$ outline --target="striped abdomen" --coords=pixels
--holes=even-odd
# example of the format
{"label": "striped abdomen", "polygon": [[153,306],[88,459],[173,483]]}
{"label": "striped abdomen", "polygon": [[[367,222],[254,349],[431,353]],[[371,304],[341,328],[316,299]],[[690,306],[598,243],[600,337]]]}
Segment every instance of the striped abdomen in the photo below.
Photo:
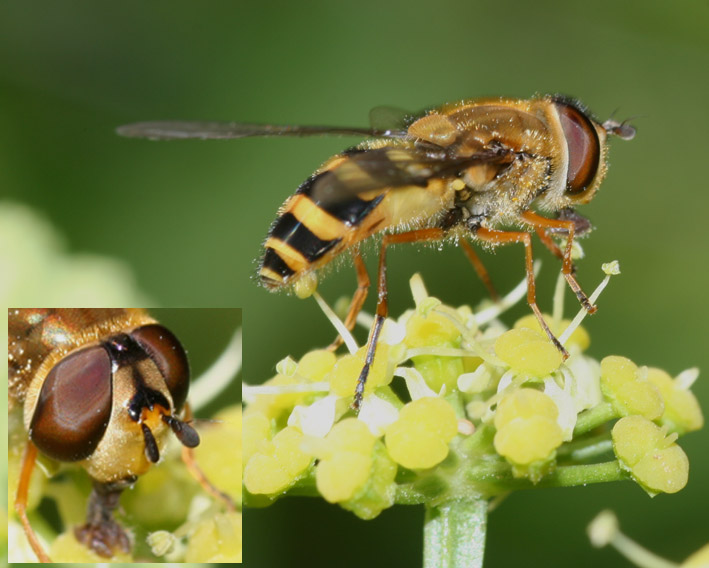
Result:
{"label": "striped abdomen", "polygon": [[[381,223],[381,216],[371,216],[384,197],[384,192],[367,200],[348,193],[348,184],[339,165],[342,161],[350,162],[346,157],[336,156],[328,164],[325,169],[307,179],[284,204],[271,228],[264,246],[265,250],[260,263],[259,276],[260,282],[267,288],[274,289],[291,284],[306,272],[324,265],[349,246],[369,236],[372,225]],[[323,187],[335,194],[332,200],[319,198],[315,193],[322,195]]]}
{"label": "striped abdomen", "polygon": [[385,140],[369,141],[332,158],[317,172],[302,184],[294,195],[283,205],[266,241],[259,273],[261,283],[268,288],[275,289],[294,282],[301,276],[326,264],[341,252],[374,234],[387,229],[395,231],[436,222],[437,216],[453,204],[452,193],[446,180],[450,177],[450,161],[428,155],[409,140]]}

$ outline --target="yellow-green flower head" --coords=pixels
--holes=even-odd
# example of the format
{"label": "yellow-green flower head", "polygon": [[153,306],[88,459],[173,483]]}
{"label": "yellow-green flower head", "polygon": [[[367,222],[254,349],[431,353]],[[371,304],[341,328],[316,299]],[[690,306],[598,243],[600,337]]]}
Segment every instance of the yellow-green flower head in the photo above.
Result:
{"label": "yellow-green flower head", "polygon": [[326,350],[315,350],[304,355],[297,364],[292,358],[288,357],[279,362],[276,367],[278,374],[265,382],[263,386],[270,387],[270,392],[266,394],[256,394],[248,401],[250,411],[259,411],[269,419],[280,421],[286,419],[295,406],[312,398],[311,392],[315,386],[326,379],[334,366],[336,361],[336,355]]}
{"label": "yellow-green flower head", "polygon": [[306,353],[300,360],[297,365],[296,372],[299,376],[304,378],[311,382],[316,382],[326,380],[327,376],[335,365],[337,358],[333,352],[325,349],[321,349]]}
{"label": "yellow-green flower head", "polygon": [[242,425],[243,432],[242,439],[242,456],[243,464],[246,464],[252,456],[258,452],[270,441],[271,435],[271,421],[266,415],[250,406],[243,412]]}
{"label": "yellow-green flower head", "polygon": [[264,441],[256,452],[251,455],[245,463],[244,475],[244,487],[253,494],[265,494],[270,495],[280,493],[293,486],[311,464],[312,456],[304,452],[300,447],[304,436],[298,429],[288,426],[276,434],[271,441]]}
{"label": "yellow-green flower head", "polygon": [[[437,346],[445,345],[450,346],[458,344],[461,334],[458,328],[452,323],[450,319],[439,313],[430,309],[418,309],[406,320],[406,336],[404,342],[408,347]],[[439,307],[435,304],[429,307]],[[436,302],[440,305],[440,301]]]}
{"label": "yellow-green flower head", "polygon": [[689,388],[698,375],[698,371],[694,369],[687,370],[674,379],[666,372],[657,368],[645,368],[646,379],[658,389],[665,403],[664,412],[660,418],[660,422],[681,435],[702,428],[704,421],[700,406],[696,398]]}
{"label": "yellow-green flower head", "polygon": [[615,453],[624,469],[651,495],[659,493],[674,493],[682,489],[687,484],[689,464],[686,454],[675,442],[677,434],[666,436],[666,431],[642,416],[629,416],[621,419],[616,423],[612,431],[612,438]]}
{"label": "yellow-green flower head", "polygon": [[[367,347],[363,346],[353,355],[349,354],[342,356],[335,365],[330,375],[330,389],[331,393],[341,397],[351,397],[355,390],[358,378],[364,364]],[[384,343],[379,343],[376,348],[374,360],[372,364],[365,388],[365,394],[369,394],[379,387],[389,384],[393,377],[393,365],[390,364],[389,355],[390,346]]]}
{"label": "yellow-green flower head", "polygon": [[253,410],[261,413],[269,419],[282,420],[284,415],[287,415],[297,403],[304,399],[306,395],[302,393],[289,390],[288,387],[294,387],[304,382],[297,377],[292,375],[279,374],[264,383],[266,385],[273,387],[285,387],[280,394],[271,394],[257,395],[249,402],[249,408]]}
{"label": "yellow-green flower head", "polygon": [[[587,331],[579,325],[571,334],[566,344],[567,349],[584,351],[590,346],[590,337]],[[528,314],[515,322],[514,327],[516,329],[526,328],[534,330],[542,334],[544,333],[535,314]],[[555,336],[560,336],[567,328],[570,325],[571,321],[567,319],[556,320],[548,314],[543,315],[550,329]]]}
{"label": "yellow-green flower head", "polygon": [[325,443],[316,454],[320,461],[316,469],[316,479],[318,491],[331,503],[349,500],[357,490],[363,487],[369,476],[372,463],[372,453],[376,439],[364,423],[354,418],[350,418],[337,423],[325,438]]}
{"label": "yellow-green flower head", "polygon": [[339,504],[364,519],[374,518],[384,509],[389,507],[394,503],[395,488],[394,479],[396,475],[397,467],[388,456],[381,441],[371,433],[366,424],[354,418],[347,418],[336,424],[321,443],[314,443],[312,447],[319,460],[316,469],[316,485],[319,492],[327,501]]}
{"label": "yellow-green flower head", "polygon": [[514,464],[524,466],[553,459],[556,450],[563,441],[562,430],[557,422],[558,414],[557,406],[551,398],[538,390],[523,387],[506,395],[499,404],[493,421],[497,431],[493,442],[497,452]]}
{"label": "yellow-green flower head", "polygon": [[562,355],[546,336],[540,332],[527,328],[517,328],[508,331],[499,336],[495,343],[495,354],[515,372],[524,375],[530,375],[536,377],[544,377],[558,369],[563,360]]}
{"label": "yellow-green flower head", "polygon": [[617,356],[608,356],[601,361],[601,387],[605,396],[614,406],[616,410],[621,416],[638,415],[642,416],[649,420],[654,420],[662,416],[664,409],[664,401],[658,388],[639,372],[638,367],[628,358]]}
{"label": "yellow-green flower head", "polygon": [[410,469],[425,469],[433,467],[445,459],[449,451],[448,445],[457,433],[457,418],[454,410],[450,404],[444,399],[436,397],[424,397],[409,403],[400,411],[398,420],[387,429],[385,443],[388,451],[393,460],[403,466]]}

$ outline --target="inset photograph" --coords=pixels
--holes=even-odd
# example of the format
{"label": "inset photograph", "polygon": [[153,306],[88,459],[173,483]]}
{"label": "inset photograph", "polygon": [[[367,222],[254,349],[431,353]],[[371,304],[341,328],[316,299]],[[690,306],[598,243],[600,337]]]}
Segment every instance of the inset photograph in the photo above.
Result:
{"label": "inset photograph", "polygon": [[8,313],[8,494],[10,501],[7,544],[9,562],[241,562],[241,330],[241,309],[39,308],[9,308]]}

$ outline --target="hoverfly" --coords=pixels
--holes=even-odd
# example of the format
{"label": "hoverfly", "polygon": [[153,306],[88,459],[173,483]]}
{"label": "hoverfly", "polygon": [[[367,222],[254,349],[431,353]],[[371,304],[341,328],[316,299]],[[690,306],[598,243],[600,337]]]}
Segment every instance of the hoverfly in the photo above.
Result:
{"label": "hoverfly", "polygon": [[50,562],[25,515],[30,478],[38,452],[56,461],[77,463],[87,471],[93,483],[85,524],[74,529],[77,540],[101,556],[109,558],[119,551],[130,552],[132,544],[128,534],[112,517],[121,493],[160,459],[170,430],[187,450],[182,455],[189,461],[189,450],[200,443],[199,435],[190,424],[189,409],[186,402],[189,388],[189,365],[185,351],[177,338],[142,309],[8,309],[8,366],[9,410],[22,410],[24,426],[29,438],[24,452],[15,506],[32,548],[42,562]]}
{"label": "hoverfly", "polygon": [[[374,234],[383,233],[378,267],[376,316],[369,335],[367,352],[352,406],[358,410],[381,329],[387,315],[386,250],[390,244],[451,239],[459,243],[494,298],[495,294],[488,274],[467,239],[492,246],[510,243],[524,244],[528,303],[550,339],[566,358],[568,353],[550,330],[536,304],[531,233],[536,232],[543,244],[562,260],[562,274],[584,308],[591,313],[596,310],[576,280],[571,255],[574,238],[591,230],[591,224],[574,209],[592,199],[605,175],[608,134],[631,140],[636,132],[632,126],[609,119],[601,124],[579,101],[561,96],[546,96],[529,99],[494,98],[468,100],[444,105],[407,119],[398,126],[383,129],[310,126],[287,126],[210,122],[148,122],[119,127],[120,135],[160,140],[183,139],[222,139],[260,136],[359,135],[371,138],[329,159],[286,200],[268,234],[259,268],[260,284],[273,291],[296,285],[296,294],[304,296],[315,289],[315,273],[347,249],[353,253],[359,283],[344,323],[351,330],[371,284],[357,245]],[[567,237],[563,250],[552,240],[554,235]]]}

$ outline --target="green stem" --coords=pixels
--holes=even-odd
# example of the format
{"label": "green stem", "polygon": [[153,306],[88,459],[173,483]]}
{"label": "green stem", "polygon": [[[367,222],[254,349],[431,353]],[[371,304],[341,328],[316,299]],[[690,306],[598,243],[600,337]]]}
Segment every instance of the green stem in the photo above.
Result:
{"label": "green stem", "polygon": [[576,465],[559,467],[553,472],[541,481],[537,486],[546,486],[561,487],[576,486],[597,483],[603,483],[628,479],[628,475],[622,470],[618,461],[613,461],[596,464]]}
{"label": "green stem", "polygon": [[487,501],[483,499],[471,499],[449,501],[435,507],[426,507],[424,533],[424,568],[481,568],[483,564],[487,515]]}
{"label": "green stem", "polygon": [[[536,484],[526,478],[514,478],[509,465],[499,464],[490,464],[478,466],[464,472],[462,481],[457,485],[454,493],[450,492],[444,494],[451,497],[442,503],[449,503],[456,498],[462,502],[469,502],[488,497],[492,497],[512,491],[542,487],[566,487],[625,480],[629,479],[629,475],[621,468],[618,460],[600,463],[560,466],[544,477]],[[397,486],[395,503],[409,505],[434,503],[443,496],[440,481],[432,477],[426,480],[420,480],[409,483],[402,483]]]}
{"label": "green stem", "polygon": [[557,451],[557,457],[562,458],[569,459],[577,462],[590,459],[595,457],[612,451],[612,444],[610,432],[605,432],[599,435],[591,437],[583,437],[563,444]]}
{"label": "green stem", "polygon": [[618,417],[618,415],[611,403],[605,402],[581,413],[578,417],[574,432],[574,437],[577,437],[605,423]]}
{"label": "green stem", "polygon": [[544,477],[536,484],[525,478],[512,478],[500,479],[497,486],[499,493],[503,488],[507,491],[537,488],[542,487],[561,487],[584,486],[589,484],[604,483],[629,479],[628,474],[623,471],[618,460],[594,464],[559,466],[552,472]]}

